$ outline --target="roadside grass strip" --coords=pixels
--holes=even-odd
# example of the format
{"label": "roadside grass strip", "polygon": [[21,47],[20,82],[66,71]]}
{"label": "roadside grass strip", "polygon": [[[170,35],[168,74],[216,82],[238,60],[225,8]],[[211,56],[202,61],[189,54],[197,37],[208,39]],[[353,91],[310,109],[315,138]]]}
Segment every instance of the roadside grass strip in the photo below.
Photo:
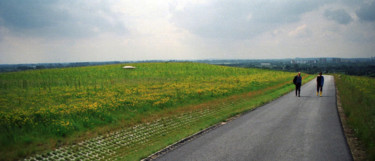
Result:
{"label": "roadside grass strip", "polygon": [[141,124],[132,127],[119,130],[115,132],[112,132],[106,135],[100,136],[78,143],[78,144],[62,147],[46,153],[40,154],[24,159],[25,161],[44,160],[112,160],[121,157],[125,157],[129,154],[136,152],[136,147],[149,144],[156,138],[163,136],[176,130],[190,125],[191,124],[200,121],[205,118],[214,116],[227,108],[214,108],[200,109],[193,111],[184,113],[174,117],[165,118],[159,119],[149,123]]}
{"label": "roadside grass strip", "polygon": [[[354,134],[353,143],[348,143],[356,146],[356,149],[351,148],[352,152],[356,152],[353,154],[355,161],[358,156],[358,160],[375,160],[375,110],[374,106],[375,102],[375,79],[370,77],[352,76],[342,74],[338,75],[335,75],[335,82],[337,86],[338,92],[341,102],[346,121],[350,129],[348,135]],[[366,150],[366,154],[362,154],[362,149]]]}

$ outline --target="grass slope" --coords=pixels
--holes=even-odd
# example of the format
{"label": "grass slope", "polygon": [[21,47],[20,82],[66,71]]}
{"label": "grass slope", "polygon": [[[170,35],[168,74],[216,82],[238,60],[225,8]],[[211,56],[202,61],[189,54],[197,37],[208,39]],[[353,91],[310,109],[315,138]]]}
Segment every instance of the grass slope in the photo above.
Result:
{"label": "grass slope", "polygon": [[345,114],[347,118],[347,122],[349,126],[353,129],[355,134],[359,139],[365,146],[368,156],[368,160],[375,160],[375,110],[374,106],[375,102],[375,79],[368,77],[351,76],[345,75],[335,75],[335,79],[341,100],[342,105]]}
{"label": "grass slope", "polygon": [[111,65],[88,67],[53,69],[39,70],[0,74],[0,130],[1,156],[8,159],[26,156],[40,150],[51,149],[57,146],[96,135],[95,131],[107,131],[118,127],[129,126],[139,123],[144,119],[157,113],[162,114],[166,111],[177,109],[188,105],[197,104],[246,92],[259,91],[282,84],[287,87],[286,82],[290,83],[294,73],[255,69],[236,68],[194,63],[141,63],[139,64],[126,64],[137,66],[136,70],[123,70],[121,65]]}

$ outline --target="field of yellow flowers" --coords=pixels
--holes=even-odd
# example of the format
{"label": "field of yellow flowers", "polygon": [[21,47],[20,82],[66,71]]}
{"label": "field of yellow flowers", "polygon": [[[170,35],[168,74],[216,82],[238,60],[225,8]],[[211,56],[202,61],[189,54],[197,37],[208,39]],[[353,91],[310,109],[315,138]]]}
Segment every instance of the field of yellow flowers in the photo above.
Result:
{"label": "field of yellow flowers", "polygon": [[133,118],[135,115],[154,111],[158,111],[168,108],[178,108],[179,106],[197,103],[212,99],[261,89],[285,82],[290,82],[295,73],[255,69],[251,69],[228,67],[196,63],[136,63],[127,65],[134,65],[137,69],[127,70],[121,67],[126,64],[85,67],[51,69],[4,73],[0,73],[0,127],[1,131],[0,136],[1,147],[5,147],[10,144],[18,143],[22,144],[30,142],[35,138],[46,137],[59,137],[68,135],[74,132]]}

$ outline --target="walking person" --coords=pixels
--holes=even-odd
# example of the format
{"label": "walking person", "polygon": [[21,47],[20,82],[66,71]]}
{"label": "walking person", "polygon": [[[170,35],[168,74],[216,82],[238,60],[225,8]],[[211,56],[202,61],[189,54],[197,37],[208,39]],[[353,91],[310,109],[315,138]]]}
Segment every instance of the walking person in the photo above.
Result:
{"label": "walking person", "polygon": [[296,87],[295,92],[296,96],[300,97],[300,95],[302,80],[301,74],[302,73],[298,72],[298,75],[295,76],[293,80],[293,84],[294,83]]}
{"label": "walking person", "polygon": [[322,92],[324,83],[324,77],[322,76],[322,72],[320,72],[316,79],[317,83],[317,91],[316,95],[318,96],[319,94],[319,90],[320,92],[320,96],[322,96]]}

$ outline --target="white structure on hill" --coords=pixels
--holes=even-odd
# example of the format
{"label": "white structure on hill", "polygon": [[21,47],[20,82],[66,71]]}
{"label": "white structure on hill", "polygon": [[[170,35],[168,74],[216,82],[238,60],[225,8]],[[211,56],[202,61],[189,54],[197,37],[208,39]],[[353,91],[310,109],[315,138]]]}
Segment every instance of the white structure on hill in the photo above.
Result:
{"label": "white structure on hill", "polygon": [[126,69],[135,69],[137,67],[131,66],[124,66],[121,68]]}

